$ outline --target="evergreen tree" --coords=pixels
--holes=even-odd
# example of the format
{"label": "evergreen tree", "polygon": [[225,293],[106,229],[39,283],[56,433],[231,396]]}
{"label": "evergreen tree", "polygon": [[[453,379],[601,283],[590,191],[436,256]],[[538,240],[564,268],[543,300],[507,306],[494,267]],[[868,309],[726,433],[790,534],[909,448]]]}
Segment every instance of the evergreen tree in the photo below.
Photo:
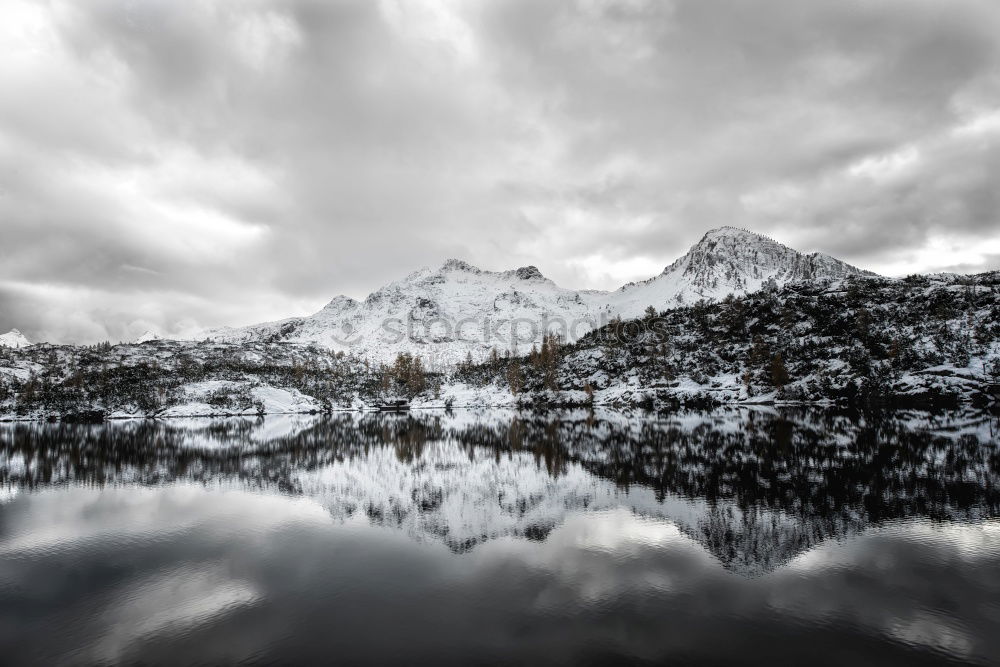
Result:
{"label": "evergreen tree", "polygon": [[789,382],[789,376],[785,367],[781,353],[779,352],[772,357],[770,368],[770,375],[772,385],[780,389],[784,387]]}

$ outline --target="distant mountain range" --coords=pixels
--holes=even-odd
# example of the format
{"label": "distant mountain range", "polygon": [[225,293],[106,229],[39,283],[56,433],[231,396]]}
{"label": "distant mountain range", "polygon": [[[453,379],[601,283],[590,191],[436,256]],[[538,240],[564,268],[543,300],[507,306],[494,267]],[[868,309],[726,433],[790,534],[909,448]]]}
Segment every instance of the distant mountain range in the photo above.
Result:
{"label": "distant mountain range", "polygon": [[730,294],[741,296],[771,285],[778,287],[796,281],[841,279],[853,275],[876,275],[821,253],[803,254],[762,235],[732,227],[723,227],[710,231],[684,255],[650,280],[628,284],[615,291],[573,290],[559,287],[533,266],[498,272],[483,270],[455,258],[436,269],[423,268],[370,294],[363,302],[339,295],[314,315],[247,326],[208,329],[195,337],[223,342],[279,342],[310,343],[377,361],[393,360],[400,351],[423,356],[433,366],[448,366],[471,355],[475,360],[485,359],[493,349],[523,354],[540,342],[546,330],[557,332],[571,342],[616,317],[627,319],[639,317],[650,305],[658,311],[703,300],[718,301]]}

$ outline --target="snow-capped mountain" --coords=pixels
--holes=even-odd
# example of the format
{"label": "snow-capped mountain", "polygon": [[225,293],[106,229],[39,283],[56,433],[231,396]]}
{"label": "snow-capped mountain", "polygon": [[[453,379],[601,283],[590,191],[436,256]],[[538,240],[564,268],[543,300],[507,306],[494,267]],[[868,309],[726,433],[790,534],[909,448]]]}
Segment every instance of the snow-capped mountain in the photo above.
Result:
{"label": "snow-capped mountain", "polygon": [[0,346],[15,348],[27,347],[33,344],[17,329],[13,329],[5,334],[0,335]]}
{"label": "snow-capped mountain", "polygon": [[680,305],[691,304],[701,299],[715,301],[723,299],[729,294],[739,296],[757,291],[769,283],[779,286],[796,281],[842,279],[852,275],[874,275],[822,253],[803,254],[762,235],[733,227],[722,227],[709,232],[683,256],[670,265],[659,275],[646,281],[627,285],[610,295],[608,303],[611,310],[624,318],[639,317],[650,304],[661,310]]}
{"label": "snow-capped mountain", "polygon": [[824,254],[802,254],[761,235],[729,226],[711,231],[659,275],[644,282],[629,284],[613,292],[565,289],[546,279],[534,265],[500,272],[479,269],[460,260],[450,259],[437,269],[423,268],[372,293],[362,302],[340,295],[314,315],[242,327],[207,330],[197,337],[231,342],[254,341],[312,343],[338,351],[351,352],[374,361],[389,361],[403,351],[418,354],[432,366],[449,366],[471,355],[481,361],[493,350],[524,353],[540,341],[545,331],[555,331],[570,342],[615,317],[638,318],[649,305],[662,310],[703,299],[710,301],[757,291],[769,283],[778,286],[794,281],[843,278],[850,275],[873,275]]}
{"label": "snow-capped mountain", "polygon": [[161,340],[163,338],[155,332],[148,330],[131,342],[138,344],[146,342]]}
{"label": "snow-capped mountain", "polygon": [[542,275],[535,266],[500,272],[482,270],[454,258],[437,269],[424,268],[377,290],[361,302],[339,295],[315,315],[244,327],[209,330],[202,335],[220,341],[278,341],[310,343],[380,361],[390,360],[404,350],[419,355],[432,366],[447,366],[463,360],[470,353],[480,361],[494,348],[526,353],[547,329],[557,330],[572,340],[595,328],[606,293],[563,289]]}

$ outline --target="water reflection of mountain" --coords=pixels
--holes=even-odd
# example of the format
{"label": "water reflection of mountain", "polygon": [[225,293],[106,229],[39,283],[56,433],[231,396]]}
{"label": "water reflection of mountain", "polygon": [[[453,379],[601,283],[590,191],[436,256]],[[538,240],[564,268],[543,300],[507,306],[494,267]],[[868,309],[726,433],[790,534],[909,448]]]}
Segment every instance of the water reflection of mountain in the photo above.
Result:
{"label": "water reflection of mountain", "polygon": [[846,536],[887,521],[923,516],[938,520],[973,520],[1000,516],[1000,469],[996,417],[972,416],[942,420],[911,414],[862,415],[829,411],[727,411],[652,418],[609,412],[576,412],[545,416],[499,413],[411,416],[347,415],[256,420],[140,421],[97,425],[9,424],[0,426],[0,482],[10,493],[60,484],[157,484],[175,481],[228,482],[313,497],[339,519],[364,514],[376,523],[401,529],[418,539],[439,539],[458,552],[484,541],[506,535],[542,540],[570,512],[627,506],[640,515],[671,520],[733,571],[749,574],[770,571],[823,540]]}

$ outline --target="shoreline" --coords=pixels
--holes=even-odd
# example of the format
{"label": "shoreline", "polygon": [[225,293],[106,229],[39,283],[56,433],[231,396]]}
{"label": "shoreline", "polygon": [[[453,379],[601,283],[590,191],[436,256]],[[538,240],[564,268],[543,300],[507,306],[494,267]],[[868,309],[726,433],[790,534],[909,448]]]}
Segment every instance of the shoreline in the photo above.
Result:
{"label": "shoreline", "polygon": [[911,410],[932,413],[965,408],[985,412],[1000,412],[1000,402],[995,401],[979,406],[970,401],[910,401],[898,400],[906,397],[891,397],[888,401],[862,405],[824,399],[813,401],[775,399],[727,402],[680,401],[651,406],[641,402],[554,402],[434,404],[418,404],[399,409],[383,409],[374,404],[279,411],[196,411],[179,413],[175,410],[184,406],[173,406],[159,413],[128,413],[121,411],[105,412],[97,409],[74,412],[25,415],[8,414],[0,415],[0,423],[44,423],[95,424],[135,420],[176,420],[194,418],[260,418],[287,415],[385,414],[400,415],[414,413],[448,412],[454,410],[479,410],[494,411],[511,410],[540,414],[560,410],[599,409],[617,411],[639,411],[651,415],[736,408],[802,408],[891,411]]}

